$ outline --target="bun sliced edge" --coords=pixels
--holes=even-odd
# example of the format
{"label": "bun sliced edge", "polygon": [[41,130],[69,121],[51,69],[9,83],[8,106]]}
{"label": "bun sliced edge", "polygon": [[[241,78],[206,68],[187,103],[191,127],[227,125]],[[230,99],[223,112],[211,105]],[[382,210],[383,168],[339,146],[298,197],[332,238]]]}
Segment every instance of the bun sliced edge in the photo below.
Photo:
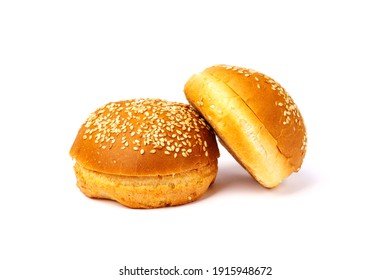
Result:
{"label": "bun sliced edge", "polygon": [[[213,128],[221,142],[234,157],[259,183],[268,188],[273,188],[280,184],[282,180],[300,169],[306,150],[306,131],[299,111],[294,111],[294,115],[299,116],[295,119],[289,118],[290,123],[286,123],[286,113],[280,104],[296,108],[291,98],[283,91],[284,96],[280,97],[280,93],[276,92],[280,86],[269,77],[252,70],[238,67],[234,70],[231,66],[222,65],[211,67],[200,73],[193,75],[187,82],[184,89],[185,94],[190,104],[196,108]],[[266,96],[263,103],[260,94],[274,94],[275,96]],[[264,116],[260,115],[264,112],[268,113]]]}

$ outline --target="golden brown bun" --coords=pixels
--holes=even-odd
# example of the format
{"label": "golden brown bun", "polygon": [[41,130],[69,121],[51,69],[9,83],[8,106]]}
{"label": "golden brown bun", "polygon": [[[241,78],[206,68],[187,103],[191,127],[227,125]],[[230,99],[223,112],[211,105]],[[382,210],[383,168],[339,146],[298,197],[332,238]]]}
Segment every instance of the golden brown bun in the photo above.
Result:
{"label": "golden brown bun", "polygon": [[[215,178],[217,170],[217,160],[219,152],[213,131],[201,116],[189,105],[157,99],[135,99],[131,100],[109,103],[93,112],[81,127],[69,153],[76,161],[75,169],[80,189],[87,195],[93,197],[109,198],[115,200],[119,197],[128,197],[128,201],[121,199],[121,203],[130,207],[144,207],[161,207],[151,205],[172,205],[183,204],[183,200],[177,199],[169,200],[163,200],[161,195],[168,197],[180,193],[177,189],[184,185],[187,189],[182,191],[187,202],[193,201],[203,193]],[[138,188],[140,178],[145,189],[144,196],[145,201],[139,200],[131,201],[134,193],[141,190],[130,187]],[[194,184],[176,182],[177,177],[190,172],[194,173]],[[112,185],[113,190],[107,191],[107,184],[99,186],[100,179],[91,179],[95,176],[102,178],[111,178],[118,183]],[[209,169],[213,172],[202,182],[202,186],[197,186],[196,173],[202,174]],[[160,189],[161,178],[172,178],[171,182],[166,179],[163,184],[174,185],[175,188]],[[160,191],[157,202],[152,204],[153,196]],[[105,190],[102,196],[97,195],[103,187]],[[195,195],[189,195],[192,187]],[[116,195],[107,195],[109,193]],[[124,182],[120,183],[123,178]]]}
{"label": "golden brown bun", "polygon": [[224,65],[216,65],[192,76],[185,85],[184,91],[188,100],[204,117],[214,129],[223,144],[249,173],[263,186],[271,188],[276,186],[293,172],[297,172],[300,168],[306,152],[307,139],[305,126],[301,115],[295,103],[281,85],[271,78],[254,70],[240,67]]}

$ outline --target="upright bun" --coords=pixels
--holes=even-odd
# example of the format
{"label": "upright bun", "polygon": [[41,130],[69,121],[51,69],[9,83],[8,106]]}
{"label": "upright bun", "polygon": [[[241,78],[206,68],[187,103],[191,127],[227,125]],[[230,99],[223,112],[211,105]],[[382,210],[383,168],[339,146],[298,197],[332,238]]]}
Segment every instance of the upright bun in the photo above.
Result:
{"label": "upright bun", "polygon": [[135,99],[131,100],[109,103],[93,112],[81,127],[71,148],[70,155],[76,162],[74,167],[77,179],[77,185],[83,193],[90,197],[111,199],[133,208],[151,208],[178,205],[196,200],[205,192],[216,177],[219,152],[213,131],[201,116],[189,105],[157,99]]}
{"label": "upright bun", "polygon": [[185,85],[184,91],[188,100],[203,116],[213,128],[217,134],[221,142],[243,167],[260,183],[266,187],[271,188],[280,184],[282,180],[300,169],[306,152],[307,139],[305,126],[301,115],[296,105],[290,96],[281,85],[271,78],[254,70],[241,67],[222,65],[216,65],[192,76]]}

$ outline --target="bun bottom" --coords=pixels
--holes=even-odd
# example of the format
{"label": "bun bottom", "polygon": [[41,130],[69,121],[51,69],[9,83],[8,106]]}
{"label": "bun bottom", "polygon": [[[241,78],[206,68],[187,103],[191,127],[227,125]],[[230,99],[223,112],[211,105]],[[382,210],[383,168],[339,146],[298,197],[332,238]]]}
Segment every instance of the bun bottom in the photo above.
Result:
{"label": "bun bottom", "polygon": [[76,175],[78,188],[88,197],[113,200],[125,206],[132,208],[155,208],[180,205],[192,202],[200,198],[214,181],[217,173],[217,159],[213,163],[203,167],[185,172],[178,173],[170,175],[140,176],[127,176],[106,174],[86,169],[76,162],[74,168]]}

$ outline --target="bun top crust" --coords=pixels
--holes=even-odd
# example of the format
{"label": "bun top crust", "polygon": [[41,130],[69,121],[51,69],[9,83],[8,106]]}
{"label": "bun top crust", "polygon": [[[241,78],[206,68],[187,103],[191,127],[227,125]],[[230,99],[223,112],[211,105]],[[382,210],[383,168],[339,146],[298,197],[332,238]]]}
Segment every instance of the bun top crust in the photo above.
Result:
{"label": "bun top crust", "polygon": [[70,155],[82,166],[87,169],[107,174],[133,176],[150,176],[174,174],[203,167],[215,161],[219,156],[219,152],[213,131],[203,118],[189,105],[176,102],[171,102],[159,99],[134,99],[117,102],[111,102],[93,112],[81,127],[71,148]]}
{"label": "bun top crust", "polygon": [[271,78],[254,70],[241,67],[222,65],[216,65],[190,77],[184,87],[184,92],[189,103],[199,111],[213,128],[221,142],[239,163],[262,185],[269,188],[273,188],[280,184],[282,180],[300,169],[306,152],[307,139],[305,126],[301,115],[295,103],[281,85]]}
{"label": "bun top crust", "polygon": [[205,69],[203,72],[213,76],[223,82],[239,96],[253,112],[277,142],[277,147],[281,153],[285,156],[295,172],[299,170],[301,166],[306,153],[307,141],[306,129],[301,114],[293,100],[284,88],[277,82],[268,76],[251,69],[240,67],[225,65],[218,65]]}

